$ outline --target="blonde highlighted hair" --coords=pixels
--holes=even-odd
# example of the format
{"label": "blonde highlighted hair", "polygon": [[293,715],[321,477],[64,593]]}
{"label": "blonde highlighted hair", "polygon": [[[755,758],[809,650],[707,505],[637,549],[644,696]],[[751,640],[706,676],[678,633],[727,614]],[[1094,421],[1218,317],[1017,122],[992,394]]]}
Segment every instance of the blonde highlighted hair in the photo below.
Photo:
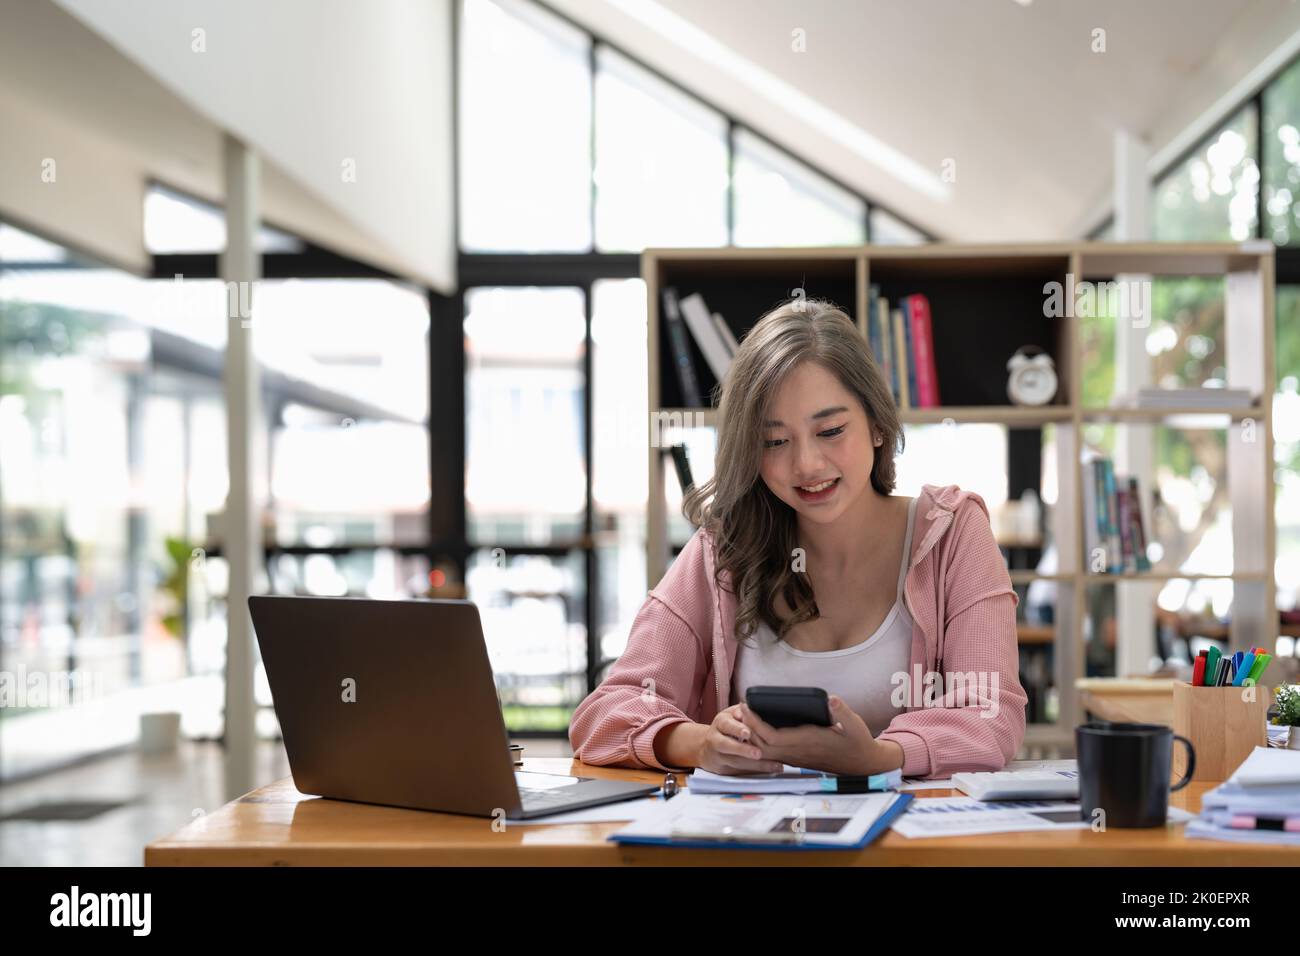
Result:
{"label": "blonde highlighted hair", "polygon": [[[873,490],[887,496],[895,487],[895,455],[902,450],[903,438],[891,389],[854,323],[841,309],[827,300],[798,298],[785,302],[762,316],[741,342],[721,391],[714,477],[685,494],[682,513],[693,524],[706,529],[714,543],[716,577],[721,588],[724,571],[730,576],[730,590],[737,595],[736,637],[746,639],[763,621],[781,638],[795,625],[820,616],[807,575],[793,571],[793,554],[797,544],[795,511],[770,491],[759,472],[763,446],[763,424],[770,402],[787,375],[802,362],[813,361],[834,375],[845,389],[857,397],[882,444],[876,449],[870,479]],[[776,614],[775,597],[780,594],[793,615],[782,621]]]}

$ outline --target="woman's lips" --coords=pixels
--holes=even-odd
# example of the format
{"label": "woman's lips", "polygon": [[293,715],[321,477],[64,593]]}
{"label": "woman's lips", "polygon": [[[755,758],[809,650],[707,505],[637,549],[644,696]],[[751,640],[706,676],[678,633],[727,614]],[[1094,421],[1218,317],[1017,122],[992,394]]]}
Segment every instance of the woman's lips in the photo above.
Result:
{"label": "woman's lips", "polygon": [[836,492],[841,478],[835,478],[830,485],[819,491],[814,492],[810,492],[799,486],[796,486],[797,493],[804,502],[815,503],[826,500]]}

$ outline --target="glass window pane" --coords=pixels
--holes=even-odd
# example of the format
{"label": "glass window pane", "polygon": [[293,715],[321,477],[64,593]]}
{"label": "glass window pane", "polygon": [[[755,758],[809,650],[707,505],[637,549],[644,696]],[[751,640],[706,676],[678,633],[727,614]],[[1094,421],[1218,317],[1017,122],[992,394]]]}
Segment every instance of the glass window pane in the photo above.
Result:
{"label": "glass window pane", "polygon": [[[427,297],[409,286],[384,280],[341,279],[293,280],[259,282],[254,294],[252,326],[270,424],[270,504],[279,545],[419,544],[426,539],[429,496]],[[358,316],[365,316],[364,334],[358,334]]]}
{"label": "glass window pane", "polygon": [[1273,399],[1273,417],[1275,469],[1276,563],[1277,603],[1280,608],[1293,609],[1300,606],[1300,285],[1279,285],[1277,289],[1277,372],[1278,390]]}
{"label": "glass window pane", "polygon": [[273,557],[269,567],[272,593],[327,596],[355,596],[386,600],[423,598],[431,596],[430,565],[426,555],[405,555],[389,549],[364,549],[341,554],[280,554]]}
{"label": "glass window pane", "polygon": [[736,134],[735,172],[735,246],[798,246],[860,244],[865,241],[865,205],[859,198],[835,185],[806,166],[745,130],[740,128]]}
{"label": "glass window pane", "polygon": [[582,533],[586,491],[583,428],[584,299],[578,288],[474,288],[466,295],[466,504],[469,539],[481,545],[540,544],[574,540]]}
{"label": "glass window pane", "polygon": [[461,247],[468,251],[586,251],[591,247],[590,42],[587,36],[532,3],[515,0],[464,0],[461,10],[459,101],[460,147],[459,163]]}
{"label": "glass window pane", "polygon": [[594,284],[592,328],[593,350],[593,505],[596,515],[596,539],[600,605],[598,609],[599,646],[602,659],[617,657],[625,648],[631,625],[645,598],[645,529],[649,444],[648,428],[646,290],[642,279],[601,280]]}
{"label": "glass window pane", "polygon": [[[144,235],[146,250],[155,254],[222,252],[226,247],[225,215],[219,207],[196,200],[155,184],[146,193],[144,215]],[[302,241],[286,233],[263,226],[258,233],[258,251],[265,253],[301,252],[305,247]]]}
{"label": "glass window pane", "polygon": [[54,263],[69,261],[71,257],[63,247],[4,223],[0,223],[0,263],[21,264]]}
{"label": "glass window pane", "polygon": [[1248,107],[1240,112],[1225,127],[1198,146],[1191,156],[1156,183],[1155,189],[1153,235],[1158,241],[1178,241],[1245,240],[1255,234],[1257,223],[1257,191],[1259,183],[1257,136],[1254,110]]}
{"label": "glass window pane", "polygon": [[1300,242],[1300,179],[1300,59],[1263,90],[1263,144],[1266,229],[1264,235],[1280,246]]}
{"label": "glass window pane", "polygon": [[889,244],[912,245],[926,243],[926,237],[918,230],[882,209],[874,208],[870,212],[871,224],[871,243],[876,244]]}
{"label": "glass window pane", "polygon": [[579,551],[560,557],[519,554],[496,548],[472,553],[467,567],[467,597],[478,606],[503,715],[508,730],[567,730],[573,709],[586,695],[585,561]]}
{"label": "glass window pane", "polygon": [[0,449],[0,671],[41,676],[48,692],[31,696],[0,718],[0,779],[138,740],[140,710],[181,708],[185,733],[197,731],[189,703],[207,699],[195,687],[196,662],[214,622],[224,643],[224,607],[202,597],[193,549],[202,547],[207,519],[224,501],[196,497],[202,469],[225,475],[224,426],[204,443],[208,455],[195,457],[186,442],[220,393],[220,364],[209,377],[175,362],[176,353],[155,342],[148,327],[147,283],[117,270],[76,265],[66,251],[15,229],[5,229],[6,264],[0,265]]}
{"label": "glass window pane", "polygon": [[603,45],[597,49],[595,178],[596,188],[596,243],[601,251],[638,251],[649,246],[713,246],[726,244],[727,174],[726,119]]}

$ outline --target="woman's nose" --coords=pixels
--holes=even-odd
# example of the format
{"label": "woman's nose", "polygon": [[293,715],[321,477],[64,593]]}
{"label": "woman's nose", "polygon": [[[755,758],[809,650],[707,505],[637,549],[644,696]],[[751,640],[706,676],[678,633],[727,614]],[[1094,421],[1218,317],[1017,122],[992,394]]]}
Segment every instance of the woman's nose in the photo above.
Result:
{"label": "woman's nose", "polygon": [[820,471],[824,463],[824,459],[816,443],[804,441],[796,443],[796,458],[795,465],[797,477],[801,479],[821,477]]}

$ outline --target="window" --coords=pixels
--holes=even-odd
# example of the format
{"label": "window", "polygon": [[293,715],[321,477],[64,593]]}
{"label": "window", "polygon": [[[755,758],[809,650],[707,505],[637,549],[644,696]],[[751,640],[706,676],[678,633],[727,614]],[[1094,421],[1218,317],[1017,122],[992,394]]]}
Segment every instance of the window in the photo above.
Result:
{"label": "window", "polygon": [[[402,284],[376,279],[293,279],[259,283],[253,302],[254,349],[261,367],[270,425],[270,503],[277,544],[320,547],[369,544],[415,545],[426,539],[429,497],[428,372],[428,308],[426,296]],[[364,315],[364,334],[358,334],[358,319]]]}
{"label": "window", "polygon": [[[730,118],[531,0],[460,0],[458,165],[461,254],[475,262],[475,287],[464,289],[466,369],[465,495],[469,596],[480,603],[508,728],[562,730],[585,690],[586,669],[618,657],[645,598],[645,512],[649,448],[646,382],[647,321],[644,283],[626,276],[626,254],[652,246],[797,245],[859,244],[866,240],[866,201],[733,122]],[[686,434],[697,481],[711,474],[715,437],[711,428]],[[681,493],[669,468],[668,494],[672,541],[684,541],[693,530],[679,516]],[[921,233],[890,216],[878,227],[896,242],[923,241]],[[345,570],[317,562],[318,586],[342,588]],[[585,401],[590,389],[591,495],[588,501]],[[541,253],[584,253],[580,266],[563,258],[520,261]],[[285,582],[306,580],[304,567],[285,560]],[[521,266],[537,276],[535,288],[517,286]],[[590,380],[585,379],[586,322],[590,314]],[[587,629],[598,660],[586,660]],[[584,539],[589,514],[594,534]]]}
{"label": "window", "polygon": [[488,252],[586,252],[591,246],[591,103],[590,38],[526,0],[464,0],[461,9],[459,60],[459,120],[460,242],[464,250]]}
{"label": "window", "polygon": [[1264,163],[1265,236],[1281,246],[1300,242],[1300,60],[1297,60],[1262,93],[1262,152]]}
{"label": "window", "polygon": [[565,732],[573,710],[586,695],[585,573],[582,552],[574,551],[562,557],[510,552],[504,549],[478,550],[471,558],[466,578],[468,598],[478,606],[505,724],[512,731],[524,730]]}
{"label": "window", "polygon": [[640,279],[600,280],[594,284],[592,324],[593,356],[593,505],[597,532],[598,592],[600,599],[597,624],[601,659],[617,657],[624,649],[633,621],[645,598],[645,530],[649,453],[659,453],[648,445],[648,397],[645,385],[648,373],[646,297],[645,283]]}
{"label": "window", "polygon": [[154,327],[167,304],[150,296],[148,283],[116,270],[74,261],[64,248],[6,226],[0,232],[0,440],[0,534],[0,652],[6,672],[43,676],[50,695],[30,698],[0,719],[0,778],[25,772],[136,740],[141,709],[183,702],[184,730],[195,733],[193,703],[211,699],[212,684],[197,678],[224,642],[224,604],[212,597],[224,587],[223,562],[195,551],[210,518],[224,500],[225,450],[219,374],[211,381],[178,361],[177,339]]}
{"label": "window", "polygon": [[[225,219],[221,209],[155,184],[146,193],[144,215],[144,237],[146,250],[154,254],[222,252],[226,245]],[[301,252],[305,244],[290,235],[268,227],[262,227],[258,233],[258,251],[265,253]]]}
{"label": "window", "polygon": [[470,541],[487,545],[545,545],[579,538],[586,505],[582,402],[585,317],[582,291],[574,288],[478,288],[466,295],[466,503]]}
{"label": "window", "polygon": [[859,244],[865,241],[866,210],[863,201],[744,129],[737,131],[734,182],[735,229],[734,244],[738,246],[797,246]]}
{"label": "window", "polygon": [[1257,224],[1257,194],[1259,179],[1256,119],[1253,108],[1246,107],[1218,132],[1197,147],[1189,157],[1160,180],[1155,187],[1153,218],[1153,234],[1158,241],[1244,240],[1256,234]]}
{"label": "window", "polygon": [[725,118],[668,85],[606,46],[597,50],[596,105],[595,129],[596,245],[602,251],[638,251],[648,246],[713,246],[727,243],[727,126]]}
{"label": "window", "polygon": [[874,208],[871,211],[871,243],[876,244],[922,244],[927,241],[923,233],[882,209]]}

